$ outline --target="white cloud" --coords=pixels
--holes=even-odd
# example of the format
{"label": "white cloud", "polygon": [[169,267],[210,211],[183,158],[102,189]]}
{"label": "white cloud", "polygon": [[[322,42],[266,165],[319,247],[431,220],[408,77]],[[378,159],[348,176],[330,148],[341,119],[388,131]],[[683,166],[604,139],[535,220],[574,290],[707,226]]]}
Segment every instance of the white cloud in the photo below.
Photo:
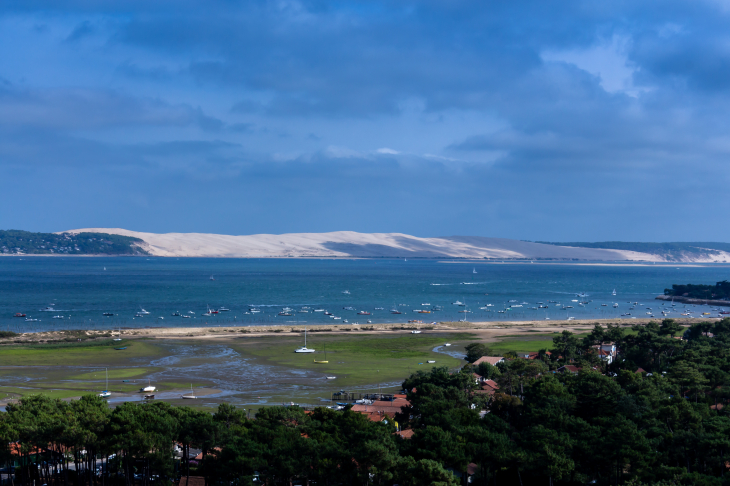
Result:
{"label": "white cloud", "polygon": [[395,155],[400,154],[400,152],[390,148],[384,147],[385,148],[380,148],[375,151],[379,154],[384,154]]}
{"label": "white cloud", "polygon": [[627,37],[613,36],[613,38],[598,45],[585,49],[581,49],[558,51],[542,51],[541,56],[545,62],[563,62],[574,65],[579,68],[600,78],[600,84],[603,89],[610,93],[622,92],[636,97],[641,90],[633,86],[633,76],[635,69],[628,61],[626,51],[631,39]]}

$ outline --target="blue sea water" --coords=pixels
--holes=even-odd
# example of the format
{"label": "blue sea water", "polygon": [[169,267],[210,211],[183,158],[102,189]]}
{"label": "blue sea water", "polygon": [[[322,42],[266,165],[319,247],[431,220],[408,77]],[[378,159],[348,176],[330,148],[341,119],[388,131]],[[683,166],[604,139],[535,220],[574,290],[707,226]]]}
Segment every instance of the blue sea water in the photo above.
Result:
{"label": "blue sea water", "polygon": [[[466,320],[481,321],[619,317],[629,311],[630,301],[642,304],[631,311],[632,317],[648,317],[647,311],[661,318],[662,303],[653,299],[674,283],[713,283],[729,278],[730,266],[719,264],[697,265],[673,264],[625,264],[613,265],[565,263],[494,263],[457,261],[376,259],[361,260],[150,258],[124,257],[4,257],[0,259],[0,330],[29,331],[72,329],[96,329],[220,325],[325,324],[403,322],[416,319],[425,322]],[[209,317],[201,316],[210,307],[231,309]],[[343,319],[336,320],[313,310],[322,308]],[[278,316],[285,305],[293,309],[292,316]],[[433,309],[431,314],[417,314],[414,309]],[[150,313],[142,317],[134,316],[142,307]],[[546,309],[533,309],[540,302],[550,306]],[[190,315],[189,319],[171,315],[176,312]],[[257,314],[248,313],[252,306],[262,310]],[[591,301],[583,307],[572,300]],[[27,314],[26,318],[12,317],[18,312]],[[465,302],[465,308],[452,304],[457,301]],[[372,315],[358,315],[357,311],[368,311]],[[578,292],[589,294],[586,298],[577,297]],[[391,314],[393,307],[403,314]],[[297,312],[309,306],[309,312]],[[115,314],[104,318],[103,312]]]}

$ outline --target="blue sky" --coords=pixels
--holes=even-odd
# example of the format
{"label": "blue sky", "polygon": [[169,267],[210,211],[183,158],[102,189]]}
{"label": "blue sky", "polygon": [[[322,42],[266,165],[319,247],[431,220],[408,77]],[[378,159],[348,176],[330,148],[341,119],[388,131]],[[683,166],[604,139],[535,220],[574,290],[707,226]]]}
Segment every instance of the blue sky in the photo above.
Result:
{"label": "blue sky", "polygon": [[8,1],[0,5],[0,228],[54,231],[82,227],[115,227],[154,232],[211,232],[233,234],[337,231],[402,232],[422,236],[475,235],[551,241],[730,241],[723,217],[730,209],[728,196],[730,141],[730,4],[724,1],[457,1],[144,1]]}

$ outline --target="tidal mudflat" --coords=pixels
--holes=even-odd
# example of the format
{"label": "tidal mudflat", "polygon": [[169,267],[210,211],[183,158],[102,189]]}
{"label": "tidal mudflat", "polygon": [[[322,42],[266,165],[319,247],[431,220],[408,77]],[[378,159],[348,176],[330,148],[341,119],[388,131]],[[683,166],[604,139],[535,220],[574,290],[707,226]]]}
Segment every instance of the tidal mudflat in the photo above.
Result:
{"label": "tidal mudflat", "polygon": [[318,404],[340,390],[362,393],[385,392],[398,389],[403,379],[411,372],[436,366],[459,367],[464,361],[450,355],[434,352],[435,346],[452,341],[454,351],[474,339],[473,335],[463,332],[426,332],[418,334],[403,331],[389,334],[309,335],[308,346],[317,350],[312,355],[293,352],[303,344],[300,334],[252,336],[231,335],[213,339],[180,338],[164,339],[135,338],[118,341],[103,338],[77,343],[8,344],[0,347],[0,401],[4,402],[32,393],[44,393],[62,399],[105,390],[108,373],[108,389],[112,391],[111,404],[145,398],[139,390],[150,383],[157,388],[154,398],[176,403],[183,403],[181,396],[192,386],[199,400],[184,400],[187,406],[214,406],[223,401],[250,407],[284,403]]}

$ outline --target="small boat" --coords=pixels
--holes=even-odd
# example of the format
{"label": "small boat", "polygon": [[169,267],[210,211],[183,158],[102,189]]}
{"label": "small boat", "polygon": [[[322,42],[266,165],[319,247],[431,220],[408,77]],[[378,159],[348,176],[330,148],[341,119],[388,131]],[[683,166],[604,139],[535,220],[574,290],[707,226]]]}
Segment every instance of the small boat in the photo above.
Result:
{"label": "small boat", "polygon": [[343,294],[350,295],[350,291],[348,290],[346,290],[342,292]]}
{"label": "small boat", "polygon": [[324,315],[325,315],[329,316],[334,315],[328,311],[324,311]]}
{"label": "small boat", "polygon": [[153,394],[146,394],[145,393],[144,398],[149,400],[150,399],[154,399],[155,397],[155,395]]}
{"label": "small boat", "polygon": [[475,268],[473,268],[473,274],[477,274],[477,272]]}
{"label": "small boat", "polygon": [[614,308],[618,308],[619,306],[619,304],[618,303],[614,303],[613,306]]}
{"label": "small boat", "polygon": [[105,312],[101,315],[106,316],[114,316],[114,314],[109,312]]}
{"label": "small boat", "polygon": [[219,312],[223,312],[230,311],[230,309],[224,307],[220,307],[218,310]]}
{"label": "small boat", "polygon": [[124,350],[128,348],[126,347],[121,347],[117,348],[113,348],[116,350]]}
{"label": "small boat", "polygon": [[182,395],[181,398],[186,399],[197,399],[198,397],[194,395],[192,385],[191,383],[191,390],[189,395]]}
{"label": "small boat", "polygon": [[415,330],[411,331],[411,334],[419,334],[422,332],[419,330]]}
{"label": "small boat", "polygon": [[278,315],[281,316],[292,316],[292,314],[288,312],[279,312]]}
{"label": "small boat", "polygon": [[[420,310],[415,310],[416,313],[420,313],[425,314],[431,313],[431,311],[430,310],[418,309]],[[460,312],[462,312],[461,310]]]}
{"label": "small boat", "polygon": [[325,309],[314,309],[314,312],[325,312]]}
{"label": "small boat", "polygon": [[183,315],[180,317],[185,318],[191,318],[191,316],[187,315]]}
{"label": "small boat", "polygon": [[313,360],[314,363],[321,364],[328,364],[328,361],[326,355],[326,347],[325,345],[324,352],[325,356],[325,360]]}
{"label": "small boat", "polygon": [[337,378],[334,376],[327,376],[326,379],[328,380],[332,380]]}
{"label": "small boat", "polygon": [[51,317],[54,319],[64,319],[64,316],[58,315],[56,316]]}
{"label": "small boat", "polygon": [[295,353],[314,353],[316,349],[309,348],[308,349],[306,345],[307,337],[307,332],[306,327],[305,325],[304,338],[304,346],[295,350]]}
{"label": "small boat", "polygon": [[458,301],[451,303],[454,305],[456,305],[461,306],[466,305],[461,302],[462,301],[456,300]]}
{"label": "small boat", "polygon": [[361,315],[371,315],[371,313],[366,311],[360,311],[356,314]]}
{"label": "small boat", "polygon": [[154,392],[156,389],[157,388],[151,385],[151,381],[148,377],[148,386],[141,389],[139,390],[142,392]]}
{"label": "small boat", "polygon": [[146,315],[150,314],[150,312],[149,312],[144,309],[140,307],[140,309],[137,314]]}
{"label": "small boat", "polygon": [[108,389],[108,369],[105,368],[106,380],[106,389],[99,394],[99,397],[106,398],[111,396],[111,392]]}
{"label": "small boat", "polygon": [[432,364],[437,362],[434,360],[427,360],[427,363]]}
{"label": "small boat", "polygon": [[391,314],[401,314],[403,313],[396,309],[392,310],[391,309]]}
{"label": "small boat", "polygon": [[444,347],[445,346],[448,346],[446,347],[451,346],[451,343],[445,343]]}
{"label": "small boat", "polygon": [[32,318],[27,318],[26,317],[25,322],[36,322],[40,320],[33,318]]}
{"label": "small boat", "polygon": [[48,306],[43,309],[41,309],[38,311],[45,312],[54,312],[56,311],[53,306]]}
{"label": "small boat", "polygon": [[335,320],[340,320],[343,318],[339,317],[331,317]]}
{"label": "small boat", "polygon": [[209,278],[209,280],[214,281],[215,279],[213,275],[212,274]]}
{"label": "small boat", "polygon": [[178,312],[175,312],[170,315],[172,316],[180,316],[182,315]]}
{"label": "small boat", "polygon": [[617,290],[613,289],[612,295],[615,296],[617,295],[616,291]]}
{"label": "small boat", "polygon": [[17,313],[13,316],[16,317],[26,317],[26,314],[22,313]]}
{"label": "small boat", "polygon": [[188,314],[193,315],[196,313],[192,311],[188,311]]}

